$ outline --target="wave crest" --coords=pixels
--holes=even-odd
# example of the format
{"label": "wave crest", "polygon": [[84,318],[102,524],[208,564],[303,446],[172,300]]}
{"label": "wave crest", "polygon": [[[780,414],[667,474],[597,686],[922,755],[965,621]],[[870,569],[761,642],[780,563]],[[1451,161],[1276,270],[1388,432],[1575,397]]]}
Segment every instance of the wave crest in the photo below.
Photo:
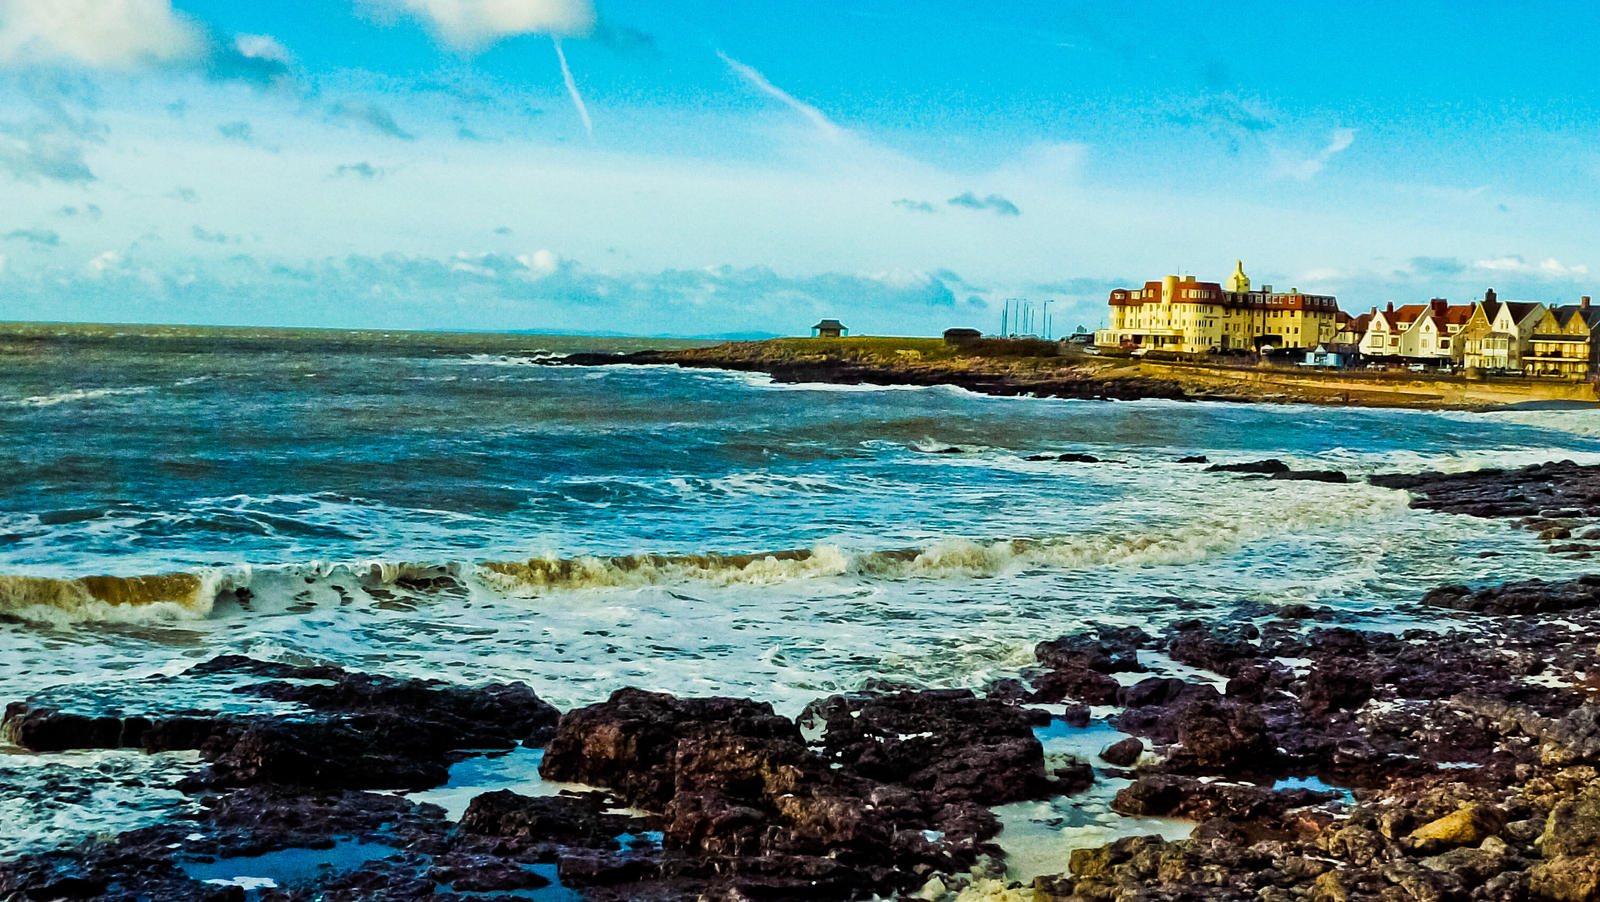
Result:
{"label": "wave crest", "polygon": [[177,572],[144,576],[95,576],[67,579],[32,576],[0,576],[0,613],[31,620],[61,623],[89,621],[118,621],[160,619],[201,619],[211,614],[217,590],[216,576]]}

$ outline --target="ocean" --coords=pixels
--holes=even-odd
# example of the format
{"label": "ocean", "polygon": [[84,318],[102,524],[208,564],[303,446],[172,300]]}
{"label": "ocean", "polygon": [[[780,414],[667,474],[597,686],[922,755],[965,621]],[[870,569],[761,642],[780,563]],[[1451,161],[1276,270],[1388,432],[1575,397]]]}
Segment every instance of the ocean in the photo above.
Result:
{"label": "ocean", "polygon": [[[1308,603],[1373,613],[1376,627],[1414,624],[1420,593],[1443,583],[1567,575],[1575,565],[1508,523],[1409,509],[1407,495],[1354,478],[1375,472],[1451,471],[1561,459],[1600,463],[1600,411],[1532,411],[1474,414],[1260,405],[1067,401],[979,396],[959,389],[782,385],[758,375],[661,367],[544,366],[549,356],[580,350],[627,350],[664,342],[609,338],[136,327],[12,326],[0,338],[0,701],[18,701],[54,685],[110,686],[228,654],[472,683],[520,679],[561,709],[602,700],[620,686],[765,699],[791,717],[809,700],[883,679],[920,686],[978,687],[1031,665],[1033,644],[1098,623],[1161,625],[1245,603]],[[0,745],[0,852],[45,848],[148,821],[185,804],[167,785],[194,757],[117,752],[34,755]],[[1276,457],[1296,467],[1347,471],[1350,484],[1251,480],[1178,460],[1194,454],[1218,464]],[[1026,459],[1069,452],[1094,455],[1098,464]]]}

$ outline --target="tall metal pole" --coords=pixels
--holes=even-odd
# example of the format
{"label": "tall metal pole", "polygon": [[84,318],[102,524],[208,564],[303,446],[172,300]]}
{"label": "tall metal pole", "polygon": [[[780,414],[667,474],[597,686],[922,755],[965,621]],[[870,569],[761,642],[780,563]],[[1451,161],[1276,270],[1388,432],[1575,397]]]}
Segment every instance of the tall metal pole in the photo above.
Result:
{"label": "tall metal pole", "polygon": [[1008,298],[1003,303],[1002,320],[1000,332],[1000,337],[1004,338],[1007,334],[1009,307],[1010,299]]}

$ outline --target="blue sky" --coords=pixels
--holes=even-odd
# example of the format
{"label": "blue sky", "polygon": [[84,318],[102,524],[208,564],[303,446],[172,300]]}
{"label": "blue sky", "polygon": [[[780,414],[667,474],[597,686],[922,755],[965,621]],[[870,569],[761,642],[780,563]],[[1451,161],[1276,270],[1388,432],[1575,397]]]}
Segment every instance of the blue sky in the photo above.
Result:
{"label": "blue sky", "polygon": [[1180,270],[1220,280],[1241,256],[1256,282],[1337,294],[1348,311],[1439,296],[1471,301],[1492,285],[1503,296],[1565,303],[1588,293],[1600,220],[1599,61],[1575,35],[1596,34],[1600,10],[1589,4],[1147,4],[908,2],[621,2],[557,0],[0,0],[0,319],[222,323],[351,327],[596,330],[643,334],[794,333],[829,315],[862,332],[925,334],[956,324],[995,329],[1006,297],[1055,298],[1057,323],[1099,325],[1108,288]]}

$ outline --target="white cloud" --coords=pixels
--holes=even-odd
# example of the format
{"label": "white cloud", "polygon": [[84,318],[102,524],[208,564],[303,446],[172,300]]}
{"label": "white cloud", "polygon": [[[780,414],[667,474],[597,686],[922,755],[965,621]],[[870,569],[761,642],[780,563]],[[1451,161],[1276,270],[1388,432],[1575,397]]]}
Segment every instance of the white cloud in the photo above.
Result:
{"label": "white cloud", "polygon": [[38,64],[69,63],[104,69],[130,70],[148,66],[190,62],[203,58],[208,50],[207,35],[195,22],[173,9],[169,0],[0,0],[0,66],[28,66]]}
{"label": "white cloud", "polygon": [[556,36],[576,36],[590,33],[597,22],[592,0],[367,0],[368,4],[381,10],[408,14],[422,18],[430,24],[446,42],[460,49],[476,49],[508,36],[531,34],[546,34]]}
{"label": "white cloud", "polygon": [[1280,153],[1276,155],[1275,167],[1280,174],[1304,181],[1309,180],[1319,174],[1336,155],[1347,149],[1353,144],[1356,134],[1356,129],[1342,127],[1333,129],[1330,135],[1329,143],[1314,155],[1308,158],[1292,158]]}
{"label": "white cloud", "polygon": [[92,276],[101,276],[121,270],[124,262],[121,254],[111,250],[107,250],[87,262],[86,268]]}
{"label": "white cloud", "polygon": [[1476,261],[1474,265],[1477,269],[1493,272],[1498,272],[1554,278],[1564,278],[1588,274],[1588,267],[1582,264],[1570,265],[1563,264],[1554,258],[1550,258],[1537,262],[1531,262],[1518,255],[1509,255]]}
{"label": "white cloud", "polygon": [[761,92],[777,100],[799,113],[810,122],[829,139],[837,142],[844,137],[845,132],[816,107],[800,100],[773,84],[761,73],[754,68],[732,58],[719,50],[718,55],[729,68],[744,81]]}
{"label": "white cloud", "polygon": [[269,35],[239,34],[234,37],[234,49],[241,58],[259,60],[286,66],[293,61],[291,55],[284,45]]}

